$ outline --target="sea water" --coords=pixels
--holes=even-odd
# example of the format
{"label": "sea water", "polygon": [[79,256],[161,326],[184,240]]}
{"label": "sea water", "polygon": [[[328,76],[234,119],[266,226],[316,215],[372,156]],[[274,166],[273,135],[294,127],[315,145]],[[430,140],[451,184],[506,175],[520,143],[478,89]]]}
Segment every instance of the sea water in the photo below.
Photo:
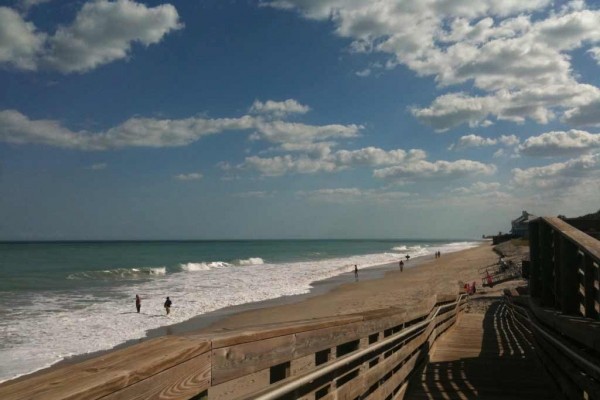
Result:
{"label": "sea water", "polygon": [[[176,323],[225,307],[309,292],[313,282],[353,271],[355,263],[362,269],[398,261],[407,254],[414,258],[439,251],[443,254],[475,246],[475,241],[442,240],[438,241],[406,240],[263,240],[257,241],[79,242],[0,243],[0,382],[47,367],[67,357],[111,348],[132,339],[143,338],[148,330]],[[171,314],[167,317],[162,306],[167,295],[173,302]],[[136,314],[134,298],[137,293],[142,299],[141,314]]]}

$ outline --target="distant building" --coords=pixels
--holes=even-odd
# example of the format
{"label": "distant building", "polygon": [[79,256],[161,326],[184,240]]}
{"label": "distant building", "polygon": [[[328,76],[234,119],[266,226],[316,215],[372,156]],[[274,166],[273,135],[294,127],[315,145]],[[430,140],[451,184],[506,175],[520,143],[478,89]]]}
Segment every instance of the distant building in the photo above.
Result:
{"label": "distant building", "polygon": [[514,237],[528,238],[528,223],[532,220],[538,217],[525,211],[523,211],[521,216],[511,221],[512,228],[511,232]]}

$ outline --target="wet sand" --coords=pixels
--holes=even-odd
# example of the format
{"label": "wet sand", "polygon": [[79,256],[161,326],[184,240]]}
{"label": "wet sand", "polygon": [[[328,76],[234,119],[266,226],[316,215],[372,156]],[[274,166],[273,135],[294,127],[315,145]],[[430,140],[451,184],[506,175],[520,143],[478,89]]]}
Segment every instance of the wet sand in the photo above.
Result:
{"label": "wet sand", "polygon": [[352,273],[346,273],[323,281],[315,282],[309,294],[282,297],[261,302],[229,307],[196,317],[181,323],[155,329],[148,332],[145,338],[129,341],[112,349],[68,358],[48,368],[17,378],[18,381],[66,365],[70,365],[139,343],[148,339],[166,335],[208,333],[266,324],[304,320],[355,313],[391,307],[411,307],[427,301],[437,294],[457,294],[464,282],[477,282],[478,288],[481,280],[477,268],[495,263],[499,259],[490,242],[483,242],[479,247],[446,254],[437,259],[432,256],[427,256],[405,262],[403,273],[397,263],[363,269],[359,268],[358,281]]}
{"label": "wet sand", "polygon": [[353,274],[348,274],[350,282],[335,286],[326,292],[293,301],[245,311],[222,317],[211,322],[209,326],[200,329],[203,333],[225,329],[230,330],[249,326],[318,318],[355,313],[392,307],[411,307],[426,301],[437,294],[458,294],[464,282],[475,282],[480,288],[481,279],[478,268],[492,264],[499,260],[490,242],[485,242],[478,247],[453,253],[444,254],[438,259],[431,257],[418,260],[412,260],[405,264],[404,271],[400,272],[397,264],[387,265],[377,272],[384,275],[374,279],[367,279],[367,271],[359,271],[359,280],[355,283]]}

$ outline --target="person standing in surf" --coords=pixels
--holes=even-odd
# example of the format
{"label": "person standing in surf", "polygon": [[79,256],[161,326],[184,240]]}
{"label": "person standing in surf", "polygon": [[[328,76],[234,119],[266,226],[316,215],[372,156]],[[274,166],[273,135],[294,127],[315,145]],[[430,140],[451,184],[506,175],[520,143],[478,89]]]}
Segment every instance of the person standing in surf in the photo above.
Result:
{"label": "person standing in surf", "polygon": [[168,316],[170,312],[170,308],[172,303],[169,297],[166,297],[166,300],[164,304],[164,307],[166,311],[166,313]]}
{"label": "person standing in surf", "polygon": [[141,305],[141,298],[136,294],[135,300],[135,304],[137,311],[137,313],[140,313]]}

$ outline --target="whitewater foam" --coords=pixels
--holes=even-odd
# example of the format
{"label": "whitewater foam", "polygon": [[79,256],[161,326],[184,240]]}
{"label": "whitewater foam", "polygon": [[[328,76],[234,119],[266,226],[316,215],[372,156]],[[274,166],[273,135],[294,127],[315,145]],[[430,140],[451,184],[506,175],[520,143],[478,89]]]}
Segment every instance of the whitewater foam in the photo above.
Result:
{"label": "whitewater foam", "polygon": [[[98,272],[99,276],[118,276],[136,274],[146,276],[160,275],[160,279],[124,280],[117,285],[82,291],[71,290],[40,292],[36,294],[18,294],[11,297],[11,310],[0,308],[0,336],[4,339],[0,345],[0,382],[53,364],[68,356],[109,349],[128,340],[144,337],[147,330],[184,321],[196,316],[225,307],[309,292],[314,282],[352,271],[355,263],[362,269],[397,261],[408,253],[412,258],[440,251],[447,253],[475,246],[475,241],[436,246],[408,246],[400,242],[388,252],[299,262],[271,263],[257,257],[242,259],[229,263],[221,261],[184,263],[170,270],[165,267],[113,269]],[[165,316],[162,305],[167,295],[173,302],[170,316]],[[134,304],[135,293],[142,297],[142,313],[136,314]],[[86,277],[91,273],[87,272],[68,279],[98,279]]]}
{"label": "whitewater foam", "polygon": [[236,264],[243,266],[252,265],[260,265],[264,264],[264,260],[262,258],[256,257],[250,257],[252,258],[245,259],[241,259],[236,261]]}

